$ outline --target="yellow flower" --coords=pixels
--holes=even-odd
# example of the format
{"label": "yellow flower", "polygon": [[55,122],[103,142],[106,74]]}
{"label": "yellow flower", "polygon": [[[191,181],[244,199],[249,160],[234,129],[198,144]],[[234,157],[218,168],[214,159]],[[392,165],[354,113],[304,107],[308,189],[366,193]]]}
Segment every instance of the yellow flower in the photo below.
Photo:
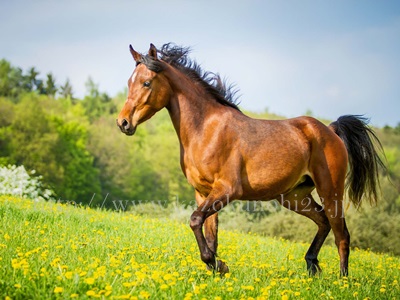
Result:
{"label": "yellow flower", "polygon": [[19,289],[20,288],[22,287],[21,284],[15,284],[14,287]]}
{"label": "yellow flower", "polygon": [[87,277],[84,281],[85,283],[90,285],[94,284],[95,280],[94,278],[90,277],[88,279]]}
{"label": "yellow flower", "polygon": [[61,287],[55,287],[54,289],[54,293],[62,293],[63,292],[63,288]]}
{"label": "yellow flower", "polygon": [[4,239],[6,240],[10,240],[11,237],[6,233],[5,235],[4,233]]}
{"label": "yellow flower", "polygon": [[130,288],[128,287],[132,287],[133,284],[130,282],[124,282],[122,285],[125,287]]}
{"label": "yellow flower", "polygon": [[90,290],[86,292],[86,295],[89,296],[95,296],[96,294],[94,291]]}
{"label": "yellow flower", "polygon": [[163,283],[160,287],[161,291],[162,290],[168,289],[168,285],[164,284]]}
{"label": "yellow flower", "polygon": [[149,293],[146,291],[141,291],[139,295],[140,298],[147,299],[150,297],[150,293]]}
{"label": "yellow flower", "polygon": [[71,294],[70,297],[71,298],[78,298],[79,296],[79,294],[73,293],[75,294]]}
{"label": "yellow flower", "polygon": [[73,277],[73,273],[71,272],[66,272],[65,274],[65,278],[70,279]]}
{"label": "yellow flower", "polygon": [[282,295],[282,296],[281,300],[288,300],[289,298],[287,294],[286,294]]}

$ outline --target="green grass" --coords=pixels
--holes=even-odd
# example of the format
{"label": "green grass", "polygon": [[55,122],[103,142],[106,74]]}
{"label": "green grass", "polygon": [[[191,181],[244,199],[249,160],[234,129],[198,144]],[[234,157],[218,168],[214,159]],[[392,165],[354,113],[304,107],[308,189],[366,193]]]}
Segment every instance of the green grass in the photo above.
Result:
{"label": "green grass", "polygon": [[320,257],[323,272],[319,277],[310,278],[307,274],[303,257],[309,245],[253,235],[226,231],[220,231],[219,255],[230,267],[231,273],[222,277],[207,270],[200,260],[196,242],[188,225],[169,220],[151,219],[128,213],[110,212],[44,202],[35,202],[12,197],[0,196],[0,299],[67,299],[71,298],[86,299],[93,298],[116,299],[350,299],[399,299],[400,258],[354,249],[350,259],[350,274],[348,278],[340,278],[337,250],[331,247],[323,247]]}

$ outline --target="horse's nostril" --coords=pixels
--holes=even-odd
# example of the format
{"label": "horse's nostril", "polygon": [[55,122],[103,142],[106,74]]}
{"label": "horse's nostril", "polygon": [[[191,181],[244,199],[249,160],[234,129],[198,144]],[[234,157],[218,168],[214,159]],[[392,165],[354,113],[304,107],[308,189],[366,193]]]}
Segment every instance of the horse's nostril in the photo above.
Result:
{"label": "horse's nostril", "polygon": [[127,130],[131,127],[130,126],[129,122],[125,119],[123,119],[121,125],[125,130]]}

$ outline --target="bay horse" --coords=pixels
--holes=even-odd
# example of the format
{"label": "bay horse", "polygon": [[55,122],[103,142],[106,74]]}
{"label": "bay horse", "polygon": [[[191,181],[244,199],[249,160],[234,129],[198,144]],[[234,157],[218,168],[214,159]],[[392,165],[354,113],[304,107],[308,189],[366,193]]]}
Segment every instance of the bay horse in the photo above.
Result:
{"label": "bay horse", "polygon": [[[150,118],[160,109],[167,108],[180,142],[180,161],[183,173],[194,188],[198,207],[191,216],[190,225],[198,244],[202,261],[210,268],[223,274],[230,270],[225,263],[217,258],[218,235],[218,221],[217,212],[233,200],[276,200],[285,207],[309,218],[317,224],[318,230],[314,239],[305,256],[308,272],[313,275],[321,271],[317,257],[328,234],[332,228],[340,259],[340,274],[347,277],[350,237],[343,213],[343,201],[346,186],[351,201],[357,208],[365,197],[372,202],[377,202],[379,189],[378,168],[383,165],[377,150],[382,150],[379,141],[363,116],[344,115],[328,126],[311,117],[300,117],[284,120],[262,120],[250,118],[241,112],[234,100],[234,92],[215,74],[203,71],[197,63],[188,57],[189,48],[167,43],[159,51],[152,43],[146,56],[137,52],[130,46],[130,51],[137,65],[128,81],[128,92],[127,99],[117,119],[117,125],[123,133],[130,136],[135,133],[137,126]],[[310,194],[315,188],[322,203],[317,203]]]}

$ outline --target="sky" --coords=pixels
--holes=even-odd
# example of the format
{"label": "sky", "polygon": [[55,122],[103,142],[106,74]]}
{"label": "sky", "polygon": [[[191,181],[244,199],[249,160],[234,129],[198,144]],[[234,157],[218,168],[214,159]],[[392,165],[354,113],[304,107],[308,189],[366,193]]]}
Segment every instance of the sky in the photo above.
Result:
{"label": "sky", "polygon": [[60,86],[68,78],[72,84],[75,96],[81,98],[86,94],[85,83],[90,76],[99,86],[99,90],[113,96],[125,90],[127,81],[134,69],[134,63],[129,51],[129,43],[139,52],[147,53],[151,42],[160,48],[164,43],[172,42],[192,49],[190,57],[200,63],[205,70],[218,73],[239,88],[241,109],[257,112],[268,111],[288,117],[295,117],[311,111],[314,116],[335,120],[342,114],[363,114],[371,119],[372,124],[378,126],[396,126],[400,121],[400,1],[341,1],[297,1],[248,0],[244,1],[192,0],[149,0],[145,1],[59,0],[0,0],[0,56],[26,71],[31,67],[36,67],[43,79],[48,72],[52,72]]}

